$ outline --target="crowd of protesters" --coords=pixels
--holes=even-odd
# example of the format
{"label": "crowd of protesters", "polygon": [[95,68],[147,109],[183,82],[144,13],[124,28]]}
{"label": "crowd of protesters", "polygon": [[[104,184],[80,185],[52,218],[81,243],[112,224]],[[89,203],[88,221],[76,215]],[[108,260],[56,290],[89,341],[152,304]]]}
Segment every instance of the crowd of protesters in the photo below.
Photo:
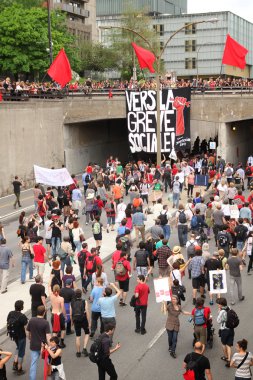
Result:
{"label": "crowd of protesters", "polygon": [[[83,93],[87,94],[98,91],[123,91],[127,89],[150,90],[156,90],[156,83],[154,79],[143,79],[139,81],[135,81],[131,79],[123,81],[119,80],[106,80],[98,81],[88,78],[82,83],[76,81],[69,84],[62,90],[58,84],[54,82],[40,82],[20,81],[11,80],[8,76],[5,80],[0,81],[0,93],[5,94],[9,94],[13,96],[18,95],[25,95],[34,96],[42,94],[75,93]],[[229,77],[225,79],[220,77],[216,78],[211,77],[207,79],[198,79],[194,78],[190,80],[186,79],[174,79],[170,78],[160,78],[161,88],[174,88],[189,87],[194,90],[210,90],[233,89],[237,88],[250,89],[253,85],[253,81],[251,80],[240,78],[233,78]]]}
{"label": "crowd of protesters", "polygon": [[[129,286],[132,276],[137,282],[130,304],[134,307],[136,327],[133,333],[143,335],[147,334],[146,324],[150,323],[147,312],[151,277],[167,278],[170,288],[171,301],[162,305],[167,316],[166,327],[170,357],[177,359],[176,349],[180,326],[179,319],[180,313],[192,318],[194,325],[194,351],[185,356],[183,365],[186,370],[185,379],[189,379],[193,370],[196,379],[213,379],[209,360],[205,355],[207,346],[213,344],[213,326],[217,324],[221,341],[221,358],[227,368],[236,368],[235,380],[250,379],[250,368],[253,364],[253,354],[247,351],[248,340],[242,339],[238,340],[235,354],[232,350],[239,319],[236,312],[229,307],[244,302],[242,272],[247,267],[247,274],[251,275],[253,259],[253,156],[248,157],[246,165],[227,162],[210,151],[196,156],[179,159],[175,163],[163,156],[161,167],[142,160],[130,161],[123,165],[118,158],[109,157],[104,168],[90,162],[83,172],[80,187],[74,174],[72,185],[65,187],[47,188],[37,183],[34,188],[34,204],[36,212],[27,218],[25,211],[20,212],[18,234],[20,240],[21,260],[21,284],[26,283],[26,272],[28,268],[30,280],[36,273],[35,282],[30,288],[32,317],[29,321],[22,312],[24,305],[22,300],[15,301],[15,309],[8,314],[8,333],[15,341],[17,349],[12,368],[17,375],[25,375],[24,364],[26,335],[30,340],[31,362],[29,380],[35,380],[40,352],[42,348],[47,370],[51,367],[53,379],[65,379],[62,356],[73,327],[75,331],[76,358],[88,357],[98,365],[99,380],[105,379],[105,373],[116,380],[117,374],[109,355],[121,348],[119,343],[112,347],[112,340],[117,325],[115,306],[118,299],[120,308],[127,310]],[[12,260],[12,253],[8,247],[8,232],[1,229],[0,267],[3,274],[0,293],[5,294],[8,290],[8,267],[1,266]],[[109,275],[99,254],[103,249],[103,235],[116,230],[116,241],[111,243],[112,255],[111,266],[115,276],[113,283],[108,281]],[[212,295],[209,272],[226,270],[229,275],[229,296],[222,294]],[[196,178],[203,175],[208,176],[207,190],[212,192],[206,196],[195,190]],[[186,289],[186,271],[192,283],[192,310],[186,312],[182,305],[189,293]],[[91,248],[86,242],[80,218],[81,212],[85,218],[85,224],[91,228],[95,243]],[[14,207],[21,206],[20,191],[23,182],[16,176],[13,185],[16,198]],[[12,357],[10,352],[0,351],[0,374],[6,374],[5,363]],[[42,283],[46,262],[52,267],[47,292]],[[178,244],[171,248],[170,243],[172,226],[178,232]],[[153,215],[154,223],[149,233],[145,230],[145,222],[149,214]],[[46,292],[51,303],[51,330],[47,317]],[[79,265],[81,279],[80,283],[73,274],[73,265]],[[223,279],[216,275],[213,281],[220,290],[223,286]],[[216,306],[218,311],[217,321],[212,320],[211,311]],[[105,225],[100,221],[103,214],[107,217]],[[209,306],[205,306],[205,300],[209,296]],[[96,333],[100,320],[100,334]],[[85,337],[81,344],[82,329]],[[216,248],[211,249],[211,240]]]}

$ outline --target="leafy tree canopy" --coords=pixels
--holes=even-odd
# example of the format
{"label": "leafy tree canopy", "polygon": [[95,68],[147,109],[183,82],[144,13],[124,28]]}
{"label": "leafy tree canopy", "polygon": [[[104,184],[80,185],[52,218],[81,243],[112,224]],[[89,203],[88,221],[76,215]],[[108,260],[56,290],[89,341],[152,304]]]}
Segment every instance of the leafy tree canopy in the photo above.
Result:
{"label": "leafy tree canopy", "polygon": [[[6,0],[12,3],[10,6],[5,6],[0,13],[0,72],[11,73],[15,75],[22,73],[26,73],[43,74],[49,66],[48,39],[47,8],[39,7],[25,8],[22,3],[35,3],[39,3],[35,0],[23,0],[19,2],[12,0]],[[63,13],[52,11],[51,16],[53,51],[55,57],[60,49],[64,47],[69,58],[73,69],[79,71],[80,65],[74,43],[76,39],[66,30],[65,17]]]}

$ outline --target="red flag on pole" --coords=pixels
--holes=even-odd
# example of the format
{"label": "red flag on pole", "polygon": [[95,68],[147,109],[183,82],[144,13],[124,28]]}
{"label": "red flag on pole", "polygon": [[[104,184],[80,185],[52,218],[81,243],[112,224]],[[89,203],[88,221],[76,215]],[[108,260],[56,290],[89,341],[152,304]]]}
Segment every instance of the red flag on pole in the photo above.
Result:
{"label": "red flag on pole", "polygon": [[63,87],[72,79],[71,67],[67,56],[64,50],[65,49],[61,49],[54,61],[52,63],[50,67],[47,72],[49,76]]}
{"label": "red flag on pole", "polygon": [[246,65],[246,61],[245,58],[248,52],[248,51],[244,46],[240,45],[237,41],[232,38],[231,38],[229,34],[227,34],[227,37],[225,46],[222,60],[222,64],[225,64],[237,67],[244,69]]}
{"label": "red flag on pole", "polygon": [[140,67],[141,69],[146,68],[148,68],[151,73],[154,73],[155,71],[153,65],[156,59],[155,55],[151,52],[139,46],[134,43],[132,43],[132,45],[134,49],[139,62]]}

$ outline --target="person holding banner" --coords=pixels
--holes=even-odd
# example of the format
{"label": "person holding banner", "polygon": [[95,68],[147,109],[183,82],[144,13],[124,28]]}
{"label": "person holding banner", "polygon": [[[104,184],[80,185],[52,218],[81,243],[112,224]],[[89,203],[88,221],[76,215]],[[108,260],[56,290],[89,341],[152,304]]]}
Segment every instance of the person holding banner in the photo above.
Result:
{"label": "person holding banner", "polygon": [[170,354],[174,359],[177,357],[175,351],[176,353],[177,340],[180,327],[179,316],[181,314],[190,316],[191,314],[192,313],[182,310],[181,306],[178,301],[179,301],[177,296],[173,295],[171,298],[171,302],[167,306],[167,310],[168,314],[166,323],[165,327],[167,332],[168,338],[169,349]]}

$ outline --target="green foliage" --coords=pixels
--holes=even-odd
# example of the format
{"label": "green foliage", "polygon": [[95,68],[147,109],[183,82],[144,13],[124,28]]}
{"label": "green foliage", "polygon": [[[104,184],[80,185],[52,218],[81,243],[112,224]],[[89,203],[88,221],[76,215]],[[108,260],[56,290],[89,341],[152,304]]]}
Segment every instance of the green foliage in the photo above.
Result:
{"label": "green foliage", "polygon": [[[119,59],[119,64],[121,69],[122,77],[128,77],[128,80],[132,75],[132,70],[134,65],[138,67],[138,62],[131,44],[133,42],[149,50],[151,50],[147,43],[143,39],[137,35],[130,31],[119,29],[113,29],[109,35],[112,42],[112,47],[115,52],[117,52]],[[145,9],[141,10],[143,11],[128,8],[130,9],[123,15],[122,20],[120,26],[136,31],[149,41],[153,51],[155,52],[155,55],[159,55],[160,51],[160,43],[158,34],[154,30],[152,25],[152,21],[151,17],[145,14]]]}
{"label": "green foliage", "polygon": [[[40,7],[25,8],[22,4],[12,0],[13,4],[4,8],[0,14],[0,72],[4,72],[16,75],[20,73],[33,73],[34,75],[43,74],[49,66],[48,36],[47,9]],[[67,32],[64,15],[52,10],[51,15],[53,51],[55,57],[60,49],[64,47],[69,58],[73,69],[77,71],[80,67],[74,43],[75,41],[73,36]],[[31,3],[35,3],[37,2],[32,0]],[[23,0],[22,3],[26,2]]]}
{"label": "green foliage", "polygon": [[81,71],[89,70],[103,72],[107,69],[113,69],[118,68],[117,60],[118,56],[113,49],[104,46],[98,43],[93,43],[90,41],[84,41],[79,43],[80,57],[81,64],[80,62]]}
{"label": "green foliage", "polygon": [[0,12],[4,10],[5,8],[10,7],[14,4],[18,4],[25,8],[39,7],[40,6],[46,1],[44,0],[1,0],[0,3]]}

